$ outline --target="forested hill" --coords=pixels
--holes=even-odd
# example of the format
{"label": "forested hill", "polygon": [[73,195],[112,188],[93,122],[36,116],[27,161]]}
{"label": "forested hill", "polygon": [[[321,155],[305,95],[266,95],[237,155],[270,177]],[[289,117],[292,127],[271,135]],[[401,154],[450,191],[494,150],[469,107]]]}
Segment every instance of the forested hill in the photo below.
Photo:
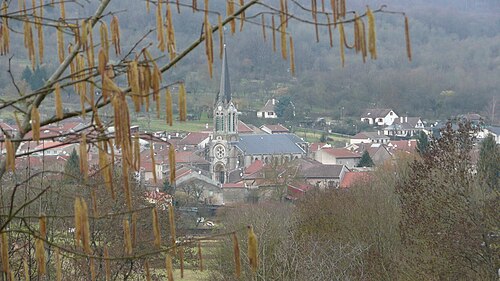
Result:
{"label": "forested hill", "polygon": [[[243,109],[258,109],[266,99],[279,94],[291,96],[296,106],[302,110],[319,112],[338,117],[340,108],[344,107],[344,114],[355,116],[365,108],[374,106],[391,107],[401,114],[418,115],[429,118],[444,118],[454,114],[474,111],[488,115],[494,98],[500,99],[500,6],[497,0],[439,0],[435,1],[413,0],[367,1],[348,1],[348,6],[362,12],[366,4],[374,8],[385,4],[388,11],[404,11],[409,16],[413,56],[412,62],[407,61],[404,37],[404,17],[399,14],[376,14],[379,59],[362,64],[360,56],[347,52],[345,68],[341,66],[338,45],[338,32],[334,31],[334,47],[330,48],[327,28],[320,28],[320,43],[315,43],[314,29],[301,23],[291,23],[291,30],[295,44],[296,64],[296,79],[288,73],[289,63],[282,60],[280,53],[273,53],[268,29],[267,42],[263,41],[261,27],[247,23],[243,31],[227,37],[229,63],[232,86],[236,98]],[[210,106],[212,102],[205,93],[213,94],[217,91],[220,60],[216,59],[213,79],[209,80],[203,45],[183,60],[165,78],[166,82],[185,79],[191,99],[196,100],[196,106],[205,104]],[[155,26],[154,6],[150,14],[146,14],[145,1],[123,0],[114,3],[111,9],[117,12],[120,22],[124,54],[147,32]],[[178,49],[181,50],[200,35],[202,20],[201,15],[195,15],[186,7],[181,15],[173,15]],[[21,36],[13,36],[12,52],[15,77],[19,79],[27,63]],[[46,32],[46,61],[42,67],[47,73],[55,68],[57,60],[56,36],[54,32]],[[0,89],[7,94],[13,91],[7,71],[7,57],[1,57],[0,62]],[[68,3],[67,10],[71,16],[90,16],[92,6],[83,10],[76,4]],[[141,48],[152,42],[156,46],[155,35],[153,31],[150,36],[138,44]],[[210,1],[211,8],[219,8],[224,12],[225,0]],[[346,28],[349,43],[352,39],[352,29]],[[290,12],[311,16],[298,9]],[[274,91],[278,88],[287,88],[287,91]],[[215,16],[210,20],[214,25],[217,21]],[[57,13],[49,8],[45,13]],[[12,23],[13,28],[23,28]],[[217,51],[219,42],[214,42]],[[95,5],[100,1],[91,0]],[[298,1],[305,4],[311,1]]]}

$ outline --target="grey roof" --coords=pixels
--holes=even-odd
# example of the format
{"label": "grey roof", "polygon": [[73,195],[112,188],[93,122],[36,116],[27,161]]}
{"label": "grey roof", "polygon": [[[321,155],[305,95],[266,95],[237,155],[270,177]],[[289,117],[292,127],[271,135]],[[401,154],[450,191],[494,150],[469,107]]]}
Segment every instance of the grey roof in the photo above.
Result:
{"label": "grey roof", "polygon": [[248,135],[240,135],[239,142],[235,145],[245,154],[255,155],[266,154],[303,154],[306,152],[298,144],[306,142],[301,139],[293,134],[250,134]]}
{"label": "grey roof", "polygon": [[301,175],[306,178],[340,178],[341,173],[344,167],[344,165],[336,164],[330,165],[326,165],[322,164],[320,165],[316,165],[314,166],[301,171]]}
{"label": "grey roof", "polygon": [[[279,102],[278,100],[273,98],[273,99],[271,99],[267,100],[266,104],[258,111],[260,112],[274,112],[275,110],[275,105]],[[272,102],[274,99],[275,104],[272,103]]]}
{"label": "grey roof", "polygon": [[388,115],[392,109],[385,109],[375,108],[373,109],[366,109],[362,115],[363,118],[373,118],[384,117]]}
{"label": "grey roof", "polygon": [[384,135],[381,131],[380,134],[377,132],[361,132],[357,134],[354,136],[350,138],[353,139],[388,139],[389,137]]}
{"label": "grey roof", "polygon": [[401,122],[400,118],[396,118],[393,123],[394,124],[399,124],[403,126],[402,128],[414,128],[416,127],[419,120],[421,120],[421,118],[419,117],[403,117],[403,122]]}
{"label": "grey roof", "polygon": [[216,103],[221,102],[224,104],[228,104],[231,100],[231,90],[229,76],[229,72],[228,68],[227,59],[226,45],[224,44],[221,74],[219,93],[217,94]]}
{"label": "grey roof", "polygon": [[491,126],[485,129],[489,130],[488,131],[492,132],[496,135],[498,135],[496,136],[500,135],[500,127],[495,126]]}

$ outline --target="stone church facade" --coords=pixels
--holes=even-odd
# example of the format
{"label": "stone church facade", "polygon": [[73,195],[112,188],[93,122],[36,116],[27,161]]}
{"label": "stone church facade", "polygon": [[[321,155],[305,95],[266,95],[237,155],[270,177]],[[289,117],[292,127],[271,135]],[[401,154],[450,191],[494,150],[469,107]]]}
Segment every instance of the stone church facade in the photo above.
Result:
{"label": "stone church facade", "polygon": [[276,162],[281,163],[306,156],[308,144],[294,134],[252,134],[238,135],[238,112],[236,107],[232,100],[232,95],[229,77],[229,71],[226,51],[224,47],[220,85],[218,93],[215,100],[213,116],[213,135],[208,147],[208,160],[210,163],[210,172],[212,179],[220,183],[227,183],[229,172],[247,167],[257,159],[266,163]]}

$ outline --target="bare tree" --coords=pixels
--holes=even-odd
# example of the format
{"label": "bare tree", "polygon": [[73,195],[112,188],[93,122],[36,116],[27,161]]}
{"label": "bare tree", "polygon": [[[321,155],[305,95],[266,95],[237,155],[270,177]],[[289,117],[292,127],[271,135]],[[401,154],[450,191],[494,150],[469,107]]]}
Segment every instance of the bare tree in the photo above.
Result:
{"label": "bare tree", "polygon": [[[130,133],[130,111],[152,110],[160,115],[161,101],[160,92],[165,91],[164,103],[166,124],[173,124],[172,91],[177,91],[179,120],[186,120],[186,96],[185,81],[168,81],[167,76],[173,67],[199,46],[204,44],[208,70],[211,77],[217,42],[222,52],[224,26],[229,25],[232,34],[248,25],[258,25],[272,40],[274,50],[280,45],[282,59],[290,60],[290,70],[293,75],[295,70],[293,41],[288,26],[292,22],[304,23],[314,28],[317,38],[319,27],[328,29],[331,41],[335,26],[341,40],[339,46],[343,65],[345,48],[352,48],[365,59],[369,56],[373,59],[377,58],[374,13],[393,13],[382,8],[355,13],[348,12],[344,1],[331,1],[334,5],[329,8],[312,1],[309,8],[296,1],[280,1],[277,7],[275,1],[253,0],[228,1],[225,10],[202,1],[144,1],[144,10],[132,13],[154,13],[157,27],[146,31],[127,49],[123,48],[122,41],[128,34],[120,34],[120,11],[109,8],[114,3],[124,3],[110,0],[94,1],[64,0],[60,1],[19,1],[16,7],[13,1],[3,1],[0,11],[0,54],[6,56],[14,52],[13,43],[22,41],[27,53],[26,59],[33,68],[49,59],[59,60],[59,64],[50,74],[42,87],[30,91],[20,88],[11,71],[12,56],[9,60],[9,72],[14,91],[0,101],[0,110],[12,115],[18,126],[16,133],[3,131],[1,141],[3,154],[0,164],[0,174],[2,202],[0,217],[0,232],[2,236],[2,253],[3,279],[17,278],[25,274],[34,277],[53,272],[58,280],[62,273],[70,278],[110,279],[109,262],[120,262],[119,269],[112,271],[116,278],[128,279],[141,272],[143,260],[156,260],[166,253],[175,253],[175,227],[170,223],[171,240],[151,248],[134,247],[133,234],[138,222],[134,218],[143,207],[133,195],[138,193],[131,182],[130,174],[139,169],[138,136]],[[34,173],[29,169],[22,171],[16,170],[16,159],[30,156],[35,152],[18,150],[22,143],[50,141],[56,137],[41,135],[41,128],[77,116],[87,117],[90,122],[84,129],[56,136],[66,143],[79,144],[80,166],[83,182],[77,186],[87,191],[83,193],[73,189],[61,190],[57,178],[48,175],[62,175],[60,170],[51,171],[47,169]],[[201,34],[192,34],[191,42],[181,45],[175,38],[174,17],[182,18],[184,12],[193,12],[203,15],[203,20],[191,23]],[[56,34],[57,58],[46,58],[45,37],[49,33]],[[80,100],[78,109],[63,110],[61,99],[63,93],[74,94]],[[98,199],[111,201],[101,216],[95,186],[107,192]],[[97,151],[98,166],[94,169],[88,165],[88,153],[92,150]],[[353,44],[348,43],[344,25],[354,25]],[[122,246],[119,252],[105,246],[118,240]],[[121,234],[106,231],[105,225],[121,228]],[[70,237],[66,230],[71,227],[73,218],[74,237]],[[19,246],[18,238],[27,243]],[[409,44],[408,55],[411,59]]]}

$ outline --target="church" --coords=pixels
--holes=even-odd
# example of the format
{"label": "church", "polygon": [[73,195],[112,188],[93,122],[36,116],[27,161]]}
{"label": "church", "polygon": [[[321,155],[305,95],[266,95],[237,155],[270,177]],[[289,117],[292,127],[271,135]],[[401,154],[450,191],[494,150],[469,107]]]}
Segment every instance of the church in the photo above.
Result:
{"label": "church", "polygon": [[233,102],[229,74],[226,47],[224,45],[219,91],[215,100],[213,116],[213,132],[208,147],[207,159],[210,163],[210,172],[212,179],[222,184],[228,182],[228,174],[237,170],[241,170],[251,165],[254,161],[259,160],[265,163],[282,163],[301,158],[306,156],[308,144],[303,140],[294,134],[239,134],[238,129],[238,111],[236,106]]}

